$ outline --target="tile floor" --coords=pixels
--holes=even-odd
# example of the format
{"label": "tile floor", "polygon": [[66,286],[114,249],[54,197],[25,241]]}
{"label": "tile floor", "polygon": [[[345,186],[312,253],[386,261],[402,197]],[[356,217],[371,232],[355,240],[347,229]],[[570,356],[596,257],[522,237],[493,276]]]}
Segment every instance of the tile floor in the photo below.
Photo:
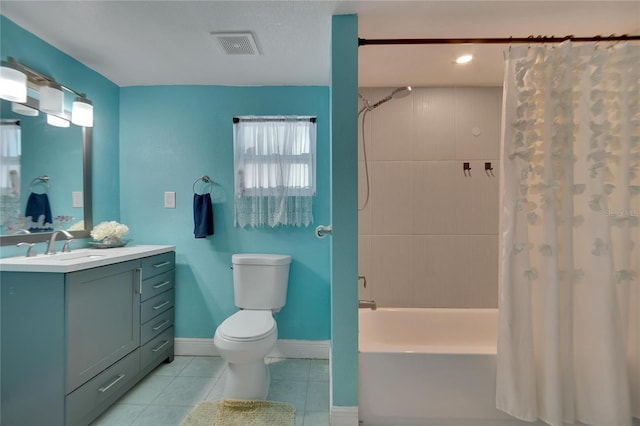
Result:
{"label": "tile floor", "polygon": [[[108,410],[94,422],[91,426],[178,426],[191,410],[201,401],[211,401],[221,399],[226,368],[226,364],[220,357],[190,356],[176,356],[171,364],[162,364],[121,398]],[[267,399],[292,403],[296,408],[296,426],[329,426],[329,369],[327,360],[267,358],[271,374],[271,385]]]}

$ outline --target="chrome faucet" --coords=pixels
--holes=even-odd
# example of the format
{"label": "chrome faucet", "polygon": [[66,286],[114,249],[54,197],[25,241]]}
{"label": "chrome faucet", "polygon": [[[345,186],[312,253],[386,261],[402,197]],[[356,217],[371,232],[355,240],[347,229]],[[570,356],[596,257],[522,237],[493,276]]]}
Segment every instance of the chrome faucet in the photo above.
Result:
{"label": "chrome faucet", "polygon": [[68,238],[64,245],[63,252],[70,252],[69,240],[73,239],[73,235],[65,230],[61,230],[53,232],[48,243],[47,249],[45,254],[52,255],[56,253],[55,248],[55,242],[58,234],[62,233]]}
{"label": "chrome faucet", "polygon": [[37,255],[37,253],[35,247],[35,243],[34,243],[21,242],[16,245],[19,247],[25,246],[28,247],[27,254],[26,252],[26,257],[33,257]]}
{"label": "chrome faucet", "polygon": [[359,300],[358,303],[358,307],[361,308],[367,308],[372,310],[376,310],[377,308],[376,302],[373,300]]}

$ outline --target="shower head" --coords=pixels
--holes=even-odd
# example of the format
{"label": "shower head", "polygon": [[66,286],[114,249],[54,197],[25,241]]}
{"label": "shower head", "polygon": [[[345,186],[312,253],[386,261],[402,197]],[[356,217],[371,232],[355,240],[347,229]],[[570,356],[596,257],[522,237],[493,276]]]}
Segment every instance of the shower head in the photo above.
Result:
{"label": "shower head", "polygon": [[394,99],[404,98],[410,94],[411,94],[412,88],[411,86],[404,86],[406,87],[401,87],[394,90],[393,91],[390,96]]}
{"label": "shower head", "polygon": [[393,90],[392,93],[387,96],[379,101],[370,106],[365,102],[367,109],[372,110],[385,103],[393,99],[399,99],[408,96],[412,90],[411,86],[407,86],[403,87],[400,87]]}

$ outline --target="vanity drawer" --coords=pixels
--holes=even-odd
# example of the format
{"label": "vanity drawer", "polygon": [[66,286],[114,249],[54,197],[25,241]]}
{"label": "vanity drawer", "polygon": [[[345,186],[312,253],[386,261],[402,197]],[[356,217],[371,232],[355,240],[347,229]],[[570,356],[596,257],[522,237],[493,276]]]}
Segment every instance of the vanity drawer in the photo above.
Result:
{"label": "vanity drawer", "polygon": [[167,311],[154,318],[147,322],[141,325],[141,334],[140,332],[141,339],[140,343],[143,345],[150,340],[160,333],[162,333],[164,330],[173,325],[174,321],[174,309],[172,308]]}
{"label": "vanity drawer", "polygon": [[147,300],[140,305],[140,323],[143,324],[161,313],[166,311],[174,306],[175,290],[171,289]]}
{"label": "vanity drawer", "polygon": [[170,252],[161,254],[141,259],[142,273],[142,280],[173,270],[175,267],[175,252]]}
{"label": "vanity drawer", "polygon": [[175,272],[172,270],[153,277],[147,279],[142,282],[142,289],[141,300],[143,301],[148,299],[174,287],[175,283]]}
{"label": "vanity drawer", "polygon": [[74,426],[88,424],[105,408],[122,395],[129,388],[129,382],[136,377],[140,368],[140,350],[136,350],[119,361],[74,391],[65,398],[66,418],[65,424]]}
{"label": "vanity drawer", "polygon": [[155,338],[146,344],[141,349],[141,364],[144,368],[153,362],[159,360],[164,359],[173,353],[174,341],[174,327],[171,326]]}

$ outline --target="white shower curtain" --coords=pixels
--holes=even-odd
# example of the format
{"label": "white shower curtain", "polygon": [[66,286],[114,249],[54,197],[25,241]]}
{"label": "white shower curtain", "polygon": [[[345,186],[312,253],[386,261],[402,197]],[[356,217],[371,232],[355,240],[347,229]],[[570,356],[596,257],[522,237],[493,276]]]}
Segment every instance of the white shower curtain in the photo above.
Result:
{"label": "white shower curtain", "polygon": [[496,403],[498,409],[525,421],[541,420],[553,426],[574,422],[602,426],[629,426],[633,416],[640,417],[640,47],[622,43],[613,46],[565,42],[561,44],[513,48],[507,53],[503,101],[503,117],[500,238],[500,314]]}

